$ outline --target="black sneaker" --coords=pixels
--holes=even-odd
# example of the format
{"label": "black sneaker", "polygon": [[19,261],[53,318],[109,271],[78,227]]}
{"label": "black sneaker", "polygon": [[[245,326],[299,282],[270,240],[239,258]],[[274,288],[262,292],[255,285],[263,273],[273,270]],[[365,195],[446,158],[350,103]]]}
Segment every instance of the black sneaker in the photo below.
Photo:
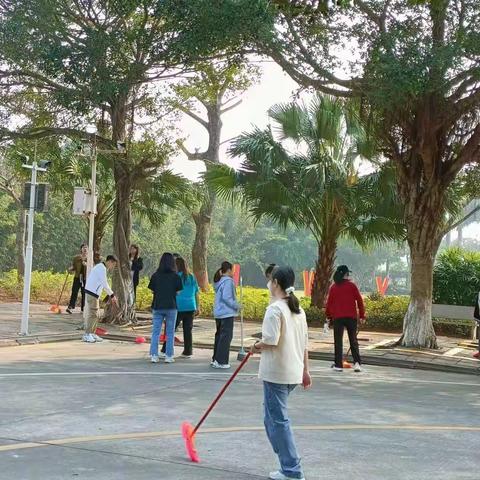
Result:
{"label": "black sneaker", "polygon": [[73,313],[70,307],[69,306],[66,310],[66,313],[71,314],[69,315],[73,314]]}

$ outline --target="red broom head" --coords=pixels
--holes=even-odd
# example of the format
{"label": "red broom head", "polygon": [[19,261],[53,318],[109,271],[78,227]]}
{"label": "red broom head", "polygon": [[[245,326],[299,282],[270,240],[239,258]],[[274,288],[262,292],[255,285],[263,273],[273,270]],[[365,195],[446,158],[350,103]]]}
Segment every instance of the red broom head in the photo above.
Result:
{"label": "red broom head", "polygon": [[348,360],[343,360],[343,368],[347,369],[352,368],[352,364],[347,361]]}
{"label": "red broom head", "polygon": [[58,309],[58,305],[51,305],[49,309],[51,312],[56,313]]}
{"label": "red broom head", "polygon": [[146,341],[145,337],[139,336],[135,338],[135,343],[140,344],[145,343]]}
{"label": "red broom head", "polygon": [[159,340],[159,342],[163,342],[162,343],[166,341],[166,336],[165,334],[161,334]]}
{"label": "red broom head", "polygon": [[194,429],[190,423],[184,422],[182,425],[182,435],[184,439],[187,453],[192,462],[198,463],[200,460],[197,451],[195,447],[194,434]]}
{"label": "red broom head", "polygon": [[108,333],[108,331],[107,330],[103,328],[97,327],[95,332],[97,336],[98,335],[100,336],[104,335],[107,335]]}

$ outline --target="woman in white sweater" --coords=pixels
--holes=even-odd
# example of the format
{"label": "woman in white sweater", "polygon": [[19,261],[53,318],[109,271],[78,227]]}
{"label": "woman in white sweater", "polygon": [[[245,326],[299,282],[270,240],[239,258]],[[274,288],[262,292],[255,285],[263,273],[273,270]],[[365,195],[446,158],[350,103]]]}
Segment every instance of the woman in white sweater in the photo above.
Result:
{"label": "woman in white sweater", "polygon": [[312,383],[308,362],[308,332],[305,314],[294,294],[295,275],[291,267],[278,267],[273,270],[272,276],[271,291],[275,301],[267,308],[262,327],[262,340],[253,344],[252,353],[262,352],[258,377],[263,380],[264,390],[264,422],[267,435],[274,451],[279,456],[280,471],[271,472],[269,478],[273,480],[305,479],[296,447],[287,409],[288,396],[299,384],[303,384],[304,388],[310,388]]}

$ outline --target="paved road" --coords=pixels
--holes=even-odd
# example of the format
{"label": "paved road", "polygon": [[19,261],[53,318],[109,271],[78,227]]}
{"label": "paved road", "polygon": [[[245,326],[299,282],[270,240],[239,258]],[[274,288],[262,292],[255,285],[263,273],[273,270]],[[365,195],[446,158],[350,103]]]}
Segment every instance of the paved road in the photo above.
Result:
{"label": "paved road", "polygon": [[[194,360],[179,360],[173,365],[147,363],[147,346],[105,341],[101,344],[90,345],[74,342],[6,348],[1,349],[0,370],[0,479],[43,480],[87,479],[91,480],[156,479],[215,480],[219,479],[252,480],[262,478],[277,465],[262,429],[261,406],[261,385],[256,377],[258,359],[251,362],[206,423],[204,432],[198,435],[196,444],[203,462],[197,466],[186,461],[179,427],[184,420],[194,422],[229,375],[208,369],[208,351],[197,351]],[[307,479],[369,480],[478,479],[480,467],[480,379],[468,376],[370,367],[367,372],[335,374],[325,362],[313,362],[315,386],[310,392],[297,391],[291,397],[291,413]]]}

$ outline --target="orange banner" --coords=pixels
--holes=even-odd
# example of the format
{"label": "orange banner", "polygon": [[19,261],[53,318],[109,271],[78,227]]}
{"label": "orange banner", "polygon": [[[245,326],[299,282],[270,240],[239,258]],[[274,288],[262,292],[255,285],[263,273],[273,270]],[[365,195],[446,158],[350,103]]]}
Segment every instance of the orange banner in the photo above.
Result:
{"label": "orange banner", "polygon": [[241,268],[240,264],[234,264],[233,267],[233,277],[235,285],[236,286],[238,286],[240,282],[240,278]]}
{"label": "orange banner", "polygon": [[377,276],[376,279],[377,292],[381,295],[384,296],[386,293],[388,289],[389,283],[389,278],[388,276],[384,278]]}
{"label": "orange banner", "polygon": [[304,295],[307,297],[311,297],[312,289],[315,276],[315,272],[313,271],[304,271],[303,273],[304,289]]}

